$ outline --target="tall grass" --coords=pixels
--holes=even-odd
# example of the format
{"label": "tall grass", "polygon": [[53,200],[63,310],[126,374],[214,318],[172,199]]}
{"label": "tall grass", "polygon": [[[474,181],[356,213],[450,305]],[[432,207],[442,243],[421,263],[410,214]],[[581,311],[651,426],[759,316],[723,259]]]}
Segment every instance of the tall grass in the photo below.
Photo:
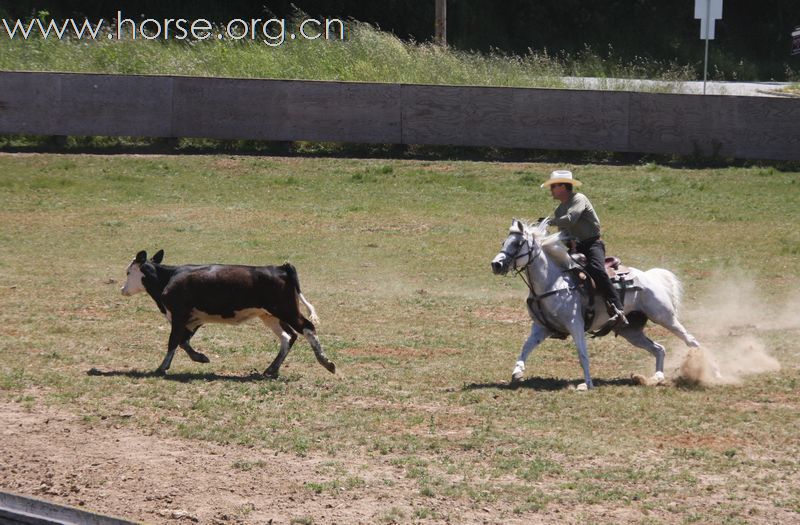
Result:
{"label": "tall grass", "polygon": [[271,47],[258,40],[218,40],[214,38],[203,41],[108,39],[103,34],[97,40],[22,38],[11,39],[4,33],[0,35],[0,70],[59,71],[122,74],[163,74],[249,78],[300,79],[520,87],[564,87],[561,77],[570,75],[603,77],[654,78],[670,80],[692,80],[691,67],[639,59],[627,63],[617,60],[610,52],[607,58],[588,48],[576,56],[531,50],[523,56],[512,56],[497,52],[486,54],[439,47],[429,43],[406,42],[389,33],[378,30],[365,23],[349,22],[344,40],[325,40],[287,39],[281,46]]}

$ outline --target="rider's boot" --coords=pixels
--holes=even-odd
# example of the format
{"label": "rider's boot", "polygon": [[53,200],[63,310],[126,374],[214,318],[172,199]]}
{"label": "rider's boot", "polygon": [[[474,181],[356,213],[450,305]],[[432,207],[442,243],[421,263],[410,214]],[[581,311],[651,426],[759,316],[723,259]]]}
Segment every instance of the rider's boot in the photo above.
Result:
{"label": "rider's boot", "polygon": [[606,325],[617,329],[627,327],[629,323],[624,313],[624,311],[615,305],[609,303],[608,307],[610,318]]}

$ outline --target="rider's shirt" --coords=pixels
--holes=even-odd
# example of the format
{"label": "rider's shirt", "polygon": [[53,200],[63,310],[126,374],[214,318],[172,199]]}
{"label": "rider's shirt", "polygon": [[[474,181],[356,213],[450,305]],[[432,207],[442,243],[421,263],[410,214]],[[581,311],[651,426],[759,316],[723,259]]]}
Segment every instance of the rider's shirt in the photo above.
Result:
{"label": "rider's shirt", "polygon": [[559,204],[554,213],[554,217],[551,223],[575,238],[579,241],[584,241],[591,238],[600,236],[600,225],[598,217],[589,199],[583,193],[573,193],[572,197],[567,202]]}

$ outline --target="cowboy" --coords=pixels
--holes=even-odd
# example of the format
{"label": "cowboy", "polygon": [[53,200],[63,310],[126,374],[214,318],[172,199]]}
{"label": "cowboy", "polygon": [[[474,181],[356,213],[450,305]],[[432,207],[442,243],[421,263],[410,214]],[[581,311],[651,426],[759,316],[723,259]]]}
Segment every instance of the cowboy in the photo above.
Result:
{"label": "cowboy", "polygon": [[607,325],[619,328],[628,325],[619,296],[613,286],[605,270],[605,245],[600,237],[601,231],[598,217],[590,201],[584,194],[573,191],[574,187],[579,187],[583,184],[573,177],[572,171],[558,170],[552,172],[549,179],[541,185],[541,188],[549,188],[554,199],[560,202],[554,213],[550,223],[558,227],[560,231],[565,232],[576,241],[574,246],[576,251],[585,255],[587,259],[585,270],[594,281],[598,290],[607,302],[610,319]]}

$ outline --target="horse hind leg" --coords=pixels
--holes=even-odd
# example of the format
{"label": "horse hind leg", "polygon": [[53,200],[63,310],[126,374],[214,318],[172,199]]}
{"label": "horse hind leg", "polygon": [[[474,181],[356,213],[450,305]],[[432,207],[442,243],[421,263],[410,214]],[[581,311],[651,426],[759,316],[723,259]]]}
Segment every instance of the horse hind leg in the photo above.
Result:
{"label": "horse hind leg", "polygon": [[681,339],[688,347],[699,347],[700,345],[699,341],[687,331],[683,325],[678,320],[674,314],[667,318],[662,320],[653,318],[652,320],[656,323],[662,326]]}
{"label": "horse hind leg", "polygon": [[618,334],[635,346],[644,349],[656,358],[656,371],[653,379],[657,382],[664,381],[664,363],[666,352],[664,347],[647,337],[644,333],[641,328],[635,327],[626,327],[618,331]]}
{"label": "horse hind leg", "polygon": [[[700,348],[700,342],[685,329],[675,316],[667,323],[658,323],[683,340],[688,347],[692,348]],[[722,374],[719,363],[713,355],[708,352],[704,352],[704,355],[715,378],[721,378]]]}

